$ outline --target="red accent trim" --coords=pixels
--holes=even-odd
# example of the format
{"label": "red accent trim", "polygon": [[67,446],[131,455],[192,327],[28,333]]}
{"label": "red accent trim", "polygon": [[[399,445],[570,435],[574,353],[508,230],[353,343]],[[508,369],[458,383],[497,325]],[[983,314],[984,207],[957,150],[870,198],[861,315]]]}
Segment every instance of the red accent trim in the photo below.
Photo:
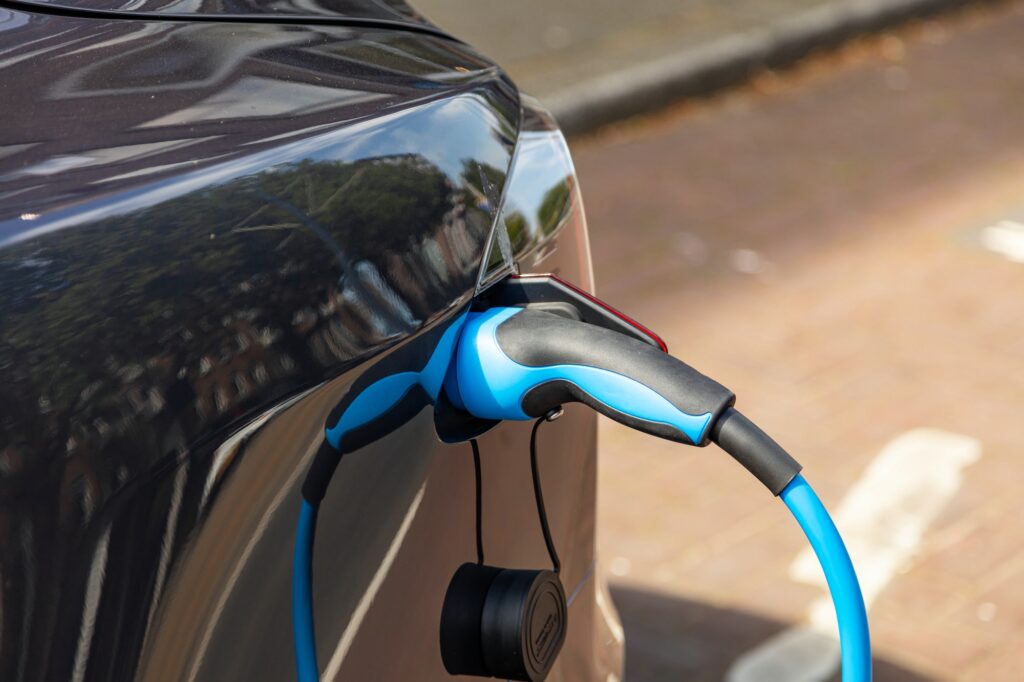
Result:
{"label": "red accent trim", "polygon": [[663,352],[668,353],[668,347],[661,337],[647,327],[593,295],[577,286],[553,274],[530,273],[526,274],[509,275],[514,279],[539,278],[550,278],[554,280],[591,301],[620,319],[655,342]]}

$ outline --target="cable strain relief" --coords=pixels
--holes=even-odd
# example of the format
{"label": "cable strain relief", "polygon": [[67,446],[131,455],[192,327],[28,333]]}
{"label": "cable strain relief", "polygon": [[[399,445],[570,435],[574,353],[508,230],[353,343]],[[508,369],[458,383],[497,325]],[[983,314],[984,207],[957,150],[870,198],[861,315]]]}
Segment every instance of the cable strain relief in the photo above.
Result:
{"label": "cable strain relief", "polygon": [[326,491],[341,458],[341,452],[334,448],[325,438],[318,449],[310,465],[302,486],[302,497],[316,509],[325,495]]}
{"label": "cable strain relief", "polygon": [[802,470],[802,466],[768,435],[738,411],[730,407],[713,423],[710,434],[711,440],[715,442],[768,488],[777,497]]}

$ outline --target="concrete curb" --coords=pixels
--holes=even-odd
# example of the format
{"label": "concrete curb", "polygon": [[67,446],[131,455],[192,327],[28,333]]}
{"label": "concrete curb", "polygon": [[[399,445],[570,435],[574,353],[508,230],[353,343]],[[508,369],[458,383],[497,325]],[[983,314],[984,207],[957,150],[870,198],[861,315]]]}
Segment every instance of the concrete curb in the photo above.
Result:
{"label": "concrete curb", "polygon": [[929,16],[941,11],[976,3],[971,0],[844,0],[791,16],[768,27],[726,37],[713,43],[667,55],[659,59],[595,77],[562,92],[540,97],[567,135],[579,134],[627,117],[656,110],[684,98],[707,95],[719,89],[741,83],[759,68],[780,68],[818,49],[835,47],[856,36],[878,31],[913,18]]}

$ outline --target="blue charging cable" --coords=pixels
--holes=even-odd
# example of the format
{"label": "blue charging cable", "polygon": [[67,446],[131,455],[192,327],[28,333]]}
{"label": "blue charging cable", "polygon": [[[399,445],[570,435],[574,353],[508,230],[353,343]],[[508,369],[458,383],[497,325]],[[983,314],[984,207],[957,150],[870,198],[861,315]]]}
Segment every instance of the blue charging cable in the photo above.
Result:
{"label": "blue charging cable", "polygon": [[293,556],[292,581],[292,606],[293,636],[298,678],[298,682],[318,682],[319,674],[316,651],[312,597],[312,562],[317,510],[309,501],[302,500]]}
{"label": "blue charging cable", "polygon": [[834,523],[818,497],[802,475],[797,475],[779,495],[798,522],[809,541],[823,569],[833,602],[837,618],[841,650],[843,682],[869,682],[873,679],[869,629],[865,604],[853,564],[843,541]]}
{"label": "blue charging cable", "polygon": [[[802,475],[798,475],[779,495],[802,528],[822,566],[837,615],[841,649],[843,682],[872,682],[872,657],[866,608],[854,567],[840,535],[826,509]],[[309,503],[303,500],[297,529],[292,576],[292,615],[298,682],[319,682],[319,673],[315,648],[312,596],[312,558],[317,510]]]}

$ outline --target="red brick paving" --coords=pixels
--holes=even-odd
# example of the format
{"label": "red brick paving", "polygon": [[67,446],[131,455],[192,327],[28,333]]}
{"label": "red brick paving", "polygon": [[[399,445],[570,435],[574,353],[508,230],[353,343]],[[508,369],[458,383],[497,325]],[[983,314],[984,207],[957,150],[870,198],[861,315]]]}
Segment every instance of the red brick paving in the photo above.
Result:
{"label": "red brick paving", "polygon": [[[871,614],[882,680],[1024,680],[1024,470],[1024,267],[978,248],[973,231],[1004,218],[1024,219],[1024,9],[1018,4],[932,24],[851,49],[779,79],[761,78],[761,93],[752,89],[575,141],[574,152],[589,213],[599,293],[660,332],[674,352],[736,390],[741,406],[799,457],[826,503],[835,506],[884,443],[910,428],[928,426],[971,435],[983,441],[983,457],[966,470],[964,487],[928,532],[912,565],[882,593]],[[751,643],[801,619],[818,590],[789,581],[788,566],[805,542],[782,508],[721,453],[652,441],[605,421],[602,427],[600,539],[605,562],[625,574],[616,578],[627,627],[646,618],[638,589],[677,599],[699,617],[674,619],[664,645],[701,653],[660,660],[657,647],[635,644],[632,680],[667,678],[720,679],[730,660]],[[743,645],[704,635],[708,628],[747,633]]]}

